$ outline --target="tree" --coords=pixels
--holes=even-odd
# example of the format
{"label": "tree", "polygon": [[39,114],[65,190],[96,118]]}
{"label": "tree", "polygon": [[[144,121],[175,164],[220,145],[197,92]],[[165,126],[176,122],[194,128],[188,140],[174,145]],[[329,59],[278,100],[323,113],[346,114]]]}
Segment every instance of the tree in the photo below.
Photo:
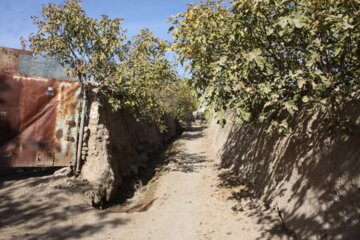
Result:
{"label": "tree", "polygon": [[165,115],[178,119],[182,119],[193,111],[195,107],[194,102],[196,101],[186,81],[180,79],[175,70],[173,64],[166,58],[166,50],[170,47],[168,43],[154,36],[152,32],[147,29],[142,29],[138,35],[134,36],[132,43],[130,44],[128,57],[118,69],[116,78],[109,82],[108,88],[111,93],[110,101],[115,108],[125,107],[132,109],[135,114],[139,119],[146,120],[144,117],[153,121],[160,125]]}
{"label": "tree", "polygon": [[181,120],[185,122],[189,120],[190,114],[198,108],[198,102],[196,99],[196,92],[189,87],[189,79],[183,79],[185,80],[171,82],[167,83],[164,88],[162,88],[159,94],[160,100],[162,104],[162,107],[168,115],[176,119]]}
{"label": "tree", "polygon": [[[166,108],[168,99],[161,97],[164,92],[171,91],[172,86],[176,88],[182,84],[174,84],[183,81],[177,76],[172,63],[166,58],[166,50],[170,47],[168,43],[154,36],[148,29],[144,29],[130,41],[126,37],[126,31],[122,29],[122,18],[111,19],[103,14],[99,20],[88,17],[82,8],[80,0],[68,0],[63,5],[51,4],[43,6],[42,18],[33,17],[34,24],[38,27],[37,34],[30,34],[30,47],[37,54],[55,58],[68,68],[71,75],[78,76],[81,82],[95,81],[100,85],[101,93],[105,95],[108,101],[112,106],[114,111],[122,109],[127,109],[139,120],[155,123],[162,128],[162,123],[165,115],[179,116],[172,113],[172,109]],[[173,106],[177,106],[174,101]]]}
{"label": "tree", "polygon": [[240,122],[249,123],[260,123],[269,121],[275,126],[286,129],[288,125],[288,121],[295,112],[304,107],[310,112],[320,109],[331,119],[339,121],[337,112],[343,103],[359,96],[359,83],[360,63],[359,59],[360,15],[360,2],[355,0],[338,0],[316,1],[294,0],[266,0],[262,1],[252,0],[242,0],[220,1],[208,0],[196,5],[189,5],[187,11],[172,18],[175,42],[173,48],[178,53],[180,61],[187,64],[193,76],[192,83],[205,98],[208,103],[214,106],[216,111],[226,111],[230,109],[236,112]]}
{"label": "tree", "polygon": [[116,71],[118,65],[126,57],[128,45],[125,33],[121,25],[123,20],[119,18],[111,19],[107,16],[103,15],[100,20],[93,19],[87,16],[82,8],[80,0],[66,0],[64,5],[51,4],[45,5],[42,10],[42,18],[37,17],[33,17],[33,21],[38,30],[36,34],[31,34],[29,39],[30,43],[30,47],[35,53],[55,58],[68,67],[71,75],[79,77],[80,81],[86,81],[93,80],[99,82],[103,82],[112,77]]}
{"label": "tree", "polygon": [[134,36],[133,40],[128,47],[128,53],[121,65],[119,65],[116,71],[116,76],[106,83],[106,90],[109,96],[109,101],[115,109],[125,108],[130,109],[139,120],[148,120],[160,124],[165,111],[161,106],[158,96],[160,90],[167,82],[178,81],[173,67],[165,56],[165,52],[167,43],[154,36],[149,30],[143,28],[138,35]]}

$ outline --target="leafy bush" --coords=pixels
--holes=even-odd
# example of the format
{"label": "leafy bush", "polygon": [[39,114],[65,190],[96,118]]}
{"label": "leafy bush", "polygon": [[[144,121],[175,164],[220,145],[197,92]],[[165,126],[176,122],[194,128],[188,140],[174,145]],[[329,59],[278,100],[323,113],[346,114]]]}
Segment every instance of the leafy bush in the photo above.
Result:
{"label": "leafy bush", "polygon": [[128,47],[127,56],[117,68],[115,77],[110,79],[104,83],[106,91],[109,97],[109,100],[115,110],[122,108],[130,109],[138,119],[145,120],[150,120],[159,124],[161,123],[165,110],[162,106],[159,96],[162,90],[167,86],[169,82],[173,82],[180,81],[173,67],[165,55],[168,44],[164,41],[156,37],[148,30],[144,28],[138,35],[134,36],[132,43]]}
{"label": "leafy bush", "polygon": [[287,118],[304,106],[311,112],[317,109],[323,110],[329,118],[339,122],[337,112],[343,102],[359,97],[360,49],[359,43],[360,35],[360,2],[356,0],[326,0],[320,1],[310,0],[246,0],[216,1],[208,0],[196,5],[189,5],[187,11],[172,18],[172,28],[175,41],[173,47],[179,55],[179,60],[189,68],[192,74],[192,85],[205,96],[205,101],[214,106],[216,111],[235,111],[240,122],[255,123],[271,121],[272,125],[287,129]]}
{"label": "leafy bush", "polygon": [[194,91],[190,88],[186,79],[182,81],[178,81],[170,82],[161,91],[159,95],[160,101],[163,105],[163,108],[168,115],[179,120],[185,121],[189,120],[192,113],[194,111],[198,108],[198,103],[196,99]]}

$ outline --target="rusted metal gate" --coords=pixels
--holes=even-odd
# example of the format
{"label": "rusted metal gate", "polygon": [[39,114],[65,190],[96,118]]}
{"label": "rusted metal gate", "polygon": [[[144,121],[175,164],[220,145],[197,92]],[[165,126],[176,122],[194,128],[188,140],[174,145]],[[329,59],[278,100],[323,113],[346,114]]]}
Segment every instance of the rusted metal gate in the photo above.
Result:
{"label": "rusted metal gate", "polygon": [[[17,50],[0,48],[0,167],[23,167],[56,166],[66,166],[74,163],[76,158],[76,149],[78,130],[81,84],[75,80],[58,79],[46,77],[40,77],[42,72],[40,68],[39,72],[33,71],[37,67],[18,69],[22,62],[22,56],[27,56],[26,61],[34,61],[31,57],[31,53]],[[42,68],[46,69],[46,61],[42,60]],[[29,72],[35,75],[23,74]]]}

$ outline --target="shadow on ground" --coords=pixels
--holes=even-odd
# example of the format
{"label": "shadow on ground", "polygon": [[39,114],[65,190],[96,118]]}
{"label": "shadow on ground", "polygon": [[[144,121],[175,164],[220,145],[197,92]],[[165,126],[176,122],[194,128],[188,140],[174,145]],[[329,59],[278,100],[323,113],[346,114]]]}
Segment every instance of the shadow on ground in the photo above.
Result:
{"label": "shadow on ground", "polygon": [[[145,187],[158,176],[161,171],[178,171],[186,173],[194,172],[201,167],[201,163],[206,161],[205,155],[191,154],[187,153],[182,150],[182,143],[178,141],[172,141],[160,152],[149,157],[150,160],[145,168],[140,168],[137,175],[131,175],[124,179],[123,183],[120,187],[120,193],[117,198],[106,206],[108,208],[123,204],[133,197],[139,186]],[[191,126],[177,139],[191,141],[202,137],[205,126]]]}
{"label": "shadow on ground", "polygon": [[111,216],[107,212],[96,210],[82,202],[84,196],[84,192],[88,190],[87,183],[77,179],[71,178],[63,178],[43,175],[52,174],[52,170],[44,170],[46,171],[29,172],[16,175],[12,177],[9,175],[0,179],[0,225],[1,239],[65,239],[69,238],[76,239],[86,239],[103,229],[111,229],[127,223],[127,219],[122,219]]}
{"label": "shadow on ground", "polygon": [[[84,200],[85,191],[91,190],[88,184],[80,179],[55,177],[51,174],[58,169],[25,169],[0,170],[1,175],[0,180],[0,234],[7,239],[65,239],[69,238],[78,239],[86,239],[101,231],[109,231],[122,225],[126,225],[130,220],[122,218],[108,210],[100,211],[87,205]],[[172,142],[162,152],[152,155],[146,168],[140,168],[137,176],[130,176],[123,181],[118,198],[106,207],[122,204],[133,197],[139,183],[145,186],[154,179],[159,171],[180,171],[188,174],[197,170],[206,159],[203,155],[188,154],[181,150],[181,142]],[[202,137],[204,127],[190,127],[179,139],[190,141]]]}
{"label": "shadow on ground", "polygon": [[269,204],[265,204],[254,194],[256,193],[253,188],[248,181],[242,179],[238,176],[231,170],[223,171],[219,175],[220,182],[219,187],[224,188],[231,189],[231,196],[227,199],[235,200],[239,204],[234,205],[231,209],[235,212],[242,212],[247,216],[253,219],[257,219],[257,224],[268,226],[272,226],[271,229],[266,229],[263,227],[261,228],[262,236],[259,240],[264,239],[272,239],[276,238],[292,240],[296,240],[298,239],[294,231],[288,228],[288,227],[282,218],[282,216],[277,215],[280,213],[274,214],[278,210],[275,208],[271,208]]}

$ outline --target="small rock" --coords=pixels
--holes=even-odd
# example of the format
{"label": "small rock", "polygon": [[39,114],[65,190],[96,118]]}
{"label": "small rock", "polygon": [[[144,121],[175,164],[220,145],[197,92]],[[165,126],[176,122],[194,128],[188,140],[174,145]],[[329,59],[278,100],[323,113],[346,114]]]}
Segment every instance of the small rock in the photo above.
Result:
{"label": "small rock", "polygon": [[55,171],[53,175],[56,177],[69,177],[73,175],[73,170],[71,166],[67,167],[65,167],[60,169],[60,170]]}

